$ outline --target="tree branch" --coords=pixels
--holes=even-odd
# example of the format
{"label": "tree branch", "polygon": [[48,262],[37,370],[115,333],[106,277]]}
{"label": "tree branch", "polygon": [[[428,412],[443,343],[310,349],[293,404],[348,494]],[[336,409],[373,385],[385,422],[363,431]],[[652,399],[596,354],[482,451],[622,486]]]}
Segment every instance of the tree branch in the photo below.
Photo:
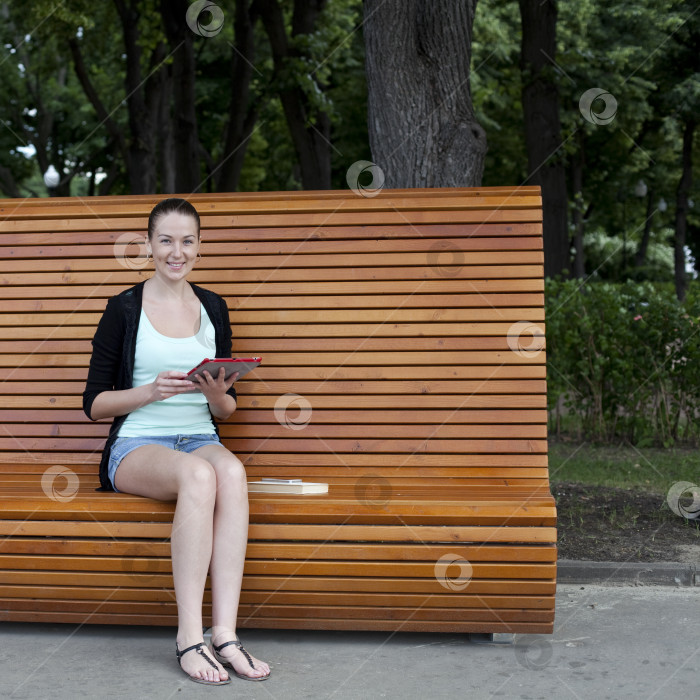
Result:
{"label": "tree branch", "polygon": [[110,117],[90,79],[80,48],[76,39],[71,37],[68,42],[70,48],[76,75],[88,99],[93,106],[101,123],[105,125],[112,139],[118,146],[126,162],[127,154],[124,136],[122,131],[114,120]]}

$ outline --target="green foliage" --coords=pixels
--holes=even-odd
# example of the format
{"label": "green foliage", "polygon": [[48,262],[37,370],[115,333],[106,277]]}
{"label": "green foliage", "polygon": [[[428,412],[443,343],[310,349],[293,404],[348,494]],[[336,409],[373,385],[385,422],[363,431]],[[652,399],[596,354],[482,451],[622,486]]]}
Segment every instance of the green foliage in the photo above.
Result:
{"label": "green foliage", "polygon": [[672,282],[674,271],[673,249],[672,244],[674,232],[670,229],[664,229],[655,234],[648,247],[645,264],[641,267],[630,270],[637,248],[637,241],[611,236],[600,230],[587,233],[584,238],[584,246],[587,266],[590,271],[590,280],[622,281],[626,275],[640,281]]}
{"label": "green foliage", "polygon": [[285,88],[301,86],[312,111],[319,109],[327,112],[331,123],[332,188],[343,189],[347,188],[346,171],[352,163],[361,159],[371,159],[368,143],[367,124],[367,91],[364,67],[364,44],[361,29],[361,0],[330,0],[319,19],[314,33],[294,37],[291,44],[299,55],[289,59],[281,73],[274,73],[268,46],[260,39],[263,59],[255,65],[261,71],[254,81],[261,99],[259,127],[247,151],[239,189],[246,191],[252,182],[247,175],[254,170],[259,174],[253,189],[280,191],[302,189],[301,175],[278,95]]}
{"label": "green foliage", "polygon": [[[698,31],[700,15],[689,0],[644,0],[603,3],[598,0],[558,3],[557,50],[548,69],[559,91],[564,145],[553,157],[584,161],[582,193],[569,189],[570,206],[585,212],[587,272],[611,281],[631,277],[661,281],[668,279],[668,255],[678,179],[683,120],[700,110]],[[46,196],[41,174],[49,161],[64,174],[70,194],[87,194],[88,178],[117,169],[110,193],[130,191],[123,149],[119,150],[76,79],[67,41],[77,39],[97,95],[129,145],[133,137],[127,109],[125,46],[121,23],[113,0],[35,0],[30,3],[0,2],[3,80],[0,86],[0,170],[10,174],[21,195]],[[356,160],[370,160],[361,0],[328,0],[311,33],[291,37],[292,0],[280,0],[292,53],[282,71],[274,68],[269,41],[259,18],[255,25],[255,51],[248,107],[259,119],[246,147],[239,190],[282,190],[302,187],[299,165],[279,96],[286,87],[302,87],[311,126],[322,109],[331,119],[332,187],[344,189],[347,169]],[[487,131],[488,148],[483,185],[521,184],[528,174],[521,101],[520,18],[516,0],[478,0],[472,38],[471,90],[477,119]],[[226,158],[224,137],[232,110],[231,95],[234,19],[239,0],[217,0],[226,18],[221,33],[212,38],[195,37],[197,134],[204,154],[202,181]],[[160,15],[161,0],[127,0],[138,16],[137,41],[142,79],[153,73],[155,48],[166,39]],[[593,86],[607,89],[617,100],[617,114],[607,126],[585,121],[578,107],[582,93]],[[663,196],[669,210],[653,212],[649,253],[643,269],[631,266],[645,223],[647,202],[632,193],[640,178],[647,183],[653,208]],[[688,226],[689,245],[700,260],[700,205],[690,211]],[[700,159],[696,158],[693,199],[700,204]],[[628,255],[608,254],[626,239]],[[215,176],[210,176],[206,187],[215,187]]]}
{"label": "green foliage", "polygon": [[[628,263],[633,259],[644,229],[649,201],[652,205],[652,240],[664,247],[671,243],[664,231],[674,225],[676,190],[680,176],[683,119],[700,112],[700,41],[700,15],[689,0],[641,0],[637,2],[604,3],[597,0],[558,3],[557,50],[547,69],[559,93],[563,145],[551,158],[562,158],[570,172],[568,205],[584,213],[585,230],[599,232],[620,244],[626,239],[629,250]],[[486,130],[489,148],[485,163],[483,185],[522,184],[526,179],[528,167],[524,145],[521,94],[523,77],[519,69],[520,19],[516,0],[479,0],[475,17],[472,48],[472,91],[476,116]],[[605,124],[590,123],[578,108],[583,94],[594,87],[609,92],[617,104],[613,119]],[[602,276],[612,278],[660,279],[657,263],[651,262],[645,268],[623,267]],[[700,233],[695,241],[692,234],[700,225],[700,206],[689,212],[690,247],[700,251]],[[573,163],[581,163],[583,174],[582,193],[574,192]],[[699,201],[700,159],[695,158],[694,200]],[[638,180],[647,183],[649,200],[633,195]],[[586,274],[594,273],[601,261],[595,258],[586,262]],[[656,209],[661,197],[670,205],[665,213]],[[592,104],[594,114],[603,110],[601,99]]]}
{"label": "green foliage", "polygon": [[621,284],[603,282],[585,283],[569,281],[548,281],[546,288],[548,368],[548,402],[554,430],[560,433],[563,419],[574,423],[579,436],[602,442],[624,439],[633,443],[670,445],[678,441],[697,440],[700,435],[697,419],[700,409],[700,289],[692,284],[684,304],[676,300],[672,285],[628,282]]}
{"label": "green foliage", "polygon": [[[38,0],[27,5],[0,2],[0,41],[5,68],[0,93],[0,165],[24,195],[47,196],[41,175],[50,162],[64,175],[65,185],[60,194],[87,194],[88,178],[105,174],[117,165],[117,177],[109,190],[113,195],[130,191],[126,163],[76,78],[68,42],[75,39],[80,47],[93,86],[111,119],[123,134],[127,146],[134,137],[127,107],[125,36],[113,0],[96,3],[85,0]],[[366,116],[366,90],[360,0],[328,0],[311,33],[291,37],[292,2],[281,1],[292,54],[282,72],[275,72],[268,38],[260,20],[254,24],[255,50],[248,109],[256,110],[258,118],[246,152],[238,188],[245,190],[275,190],[300,189],[301,181],[297,159],[279,97],[284,87],[301,87],[308,106],[308,122],[312,125],[320,109],[328,113],[331,123],[333,186],[346,188],[345,173],[354,160],[369,157]],[[197,134],[208,162],[201,176],[207,188],[213,188],[216,165],[228,156],[224,151],[226,130],[231,113],[231,68],[234,51],[234,23],[237,1],[218,0],[226,19],[221,32],[213,38],[195,37]],[[137,20],[136,45],[139,52],[140,78],[144,81],[158,70],[156,47],[167,43],[158,0],[128,0]],[[163,66],[172,64],[172,52],[168,46]]]}
{"label": "green foliage", "polygon": [[483,185],[490,186],[522,183],[527,175],[527,157],[524,140],[521,98],[520,49],[520,23],[517,2],[500,0],[478,0],[473,29],[471,74],[471,86],[476,117],[487,133],[488,149],[485,160]]}
{"label": "green foliage", "polygon": [[[332,171],[332,186],[337,189],[347,189],[346,173],[349,167],[358,160],[372,160],[368,136],[367,113],[367,93],[364,40],[361,28],[361,0],[351,0],[343,3],[330,3],[325,22],[334,22],[339,15],[346,14],[352,22],[344,25],[343,32],[335,35],[331,46],[331,52],[323,65],[332,63],[333,70],[327,80],[326,93],[334,107],[331,115]],[[341,4],[346,5],[346,10],[342,10]]]}

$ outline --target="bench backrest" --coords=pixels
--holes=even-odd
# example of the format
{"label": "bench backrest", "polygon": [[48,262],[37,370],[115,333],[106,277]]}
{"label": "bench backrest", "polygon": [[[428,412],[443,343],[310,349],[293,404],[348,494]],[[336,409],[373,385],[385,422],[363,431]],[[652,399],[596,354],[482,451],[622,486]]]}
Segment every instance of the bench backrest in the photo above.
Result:
{"label": "bench backrest", "polygon": [[[385,476],[418,484],[453,476],[481,485],[547,482],[542,226],[539,187],[381,191],[377,196],[361,196],[348,191],[199,195],[189,197],[202,219],[202,258],[189,279],[224,295],[231,311],[234,356],[262,355],[264,364],[238,383],[238,410],[220,430],[228,446],[247,465],[249,476],[305,477],[353,484],[362,499],[382,498]],[[109,297],[150,275],[142,243],[149,211],[162,196],[0,200],[0,465],[34,464],[38,473],[57,463],[93,479],[110,421],[89,422],[81,411],[81,400],[95,327]]]}

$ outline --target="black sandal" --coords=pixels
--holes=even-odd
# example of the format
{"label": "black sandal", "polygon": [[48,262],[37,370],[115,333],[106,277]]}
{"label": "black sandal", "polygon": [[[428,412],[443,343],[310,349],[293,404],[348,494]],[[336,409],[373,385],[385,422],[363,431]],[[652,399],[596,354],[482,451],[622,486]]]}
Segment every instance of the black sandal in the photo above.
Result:
{"label": "black sandal", "polygon": [[252,677],[245,674],[239,673],[234,668],[232,663],[223,657],[219,652],[224,648],[230,645],[233,645],[239,649],[244,655],[248,661],[249,665],[255,670],[259,670],[255,668],[255,667],[251,657],[242,645],[239,639],[238,640],[230,641],[217,646],[212,643],[215,657],[222,666],[229,667],[237,677],[251,681],[262,681],[268,679],[270,676],[270,672],[263,676],[257,677]]}
{"label": "black sandal", "polygon": [[219,669],[209,656],[205,653],[204,648],[205,646],[204,641],[184,649],[181,653],[176,642],[176,655],[181,668],[186,674],[190,680],[199,683],[209,685],[220,685],[229,684],[231,681],[230,677],[225,680],[213,681],[197,678],[189,674],[182,668],[181,661],[182,656],[188,652],[194,650],[206,659],[209,664],[218,671]]}

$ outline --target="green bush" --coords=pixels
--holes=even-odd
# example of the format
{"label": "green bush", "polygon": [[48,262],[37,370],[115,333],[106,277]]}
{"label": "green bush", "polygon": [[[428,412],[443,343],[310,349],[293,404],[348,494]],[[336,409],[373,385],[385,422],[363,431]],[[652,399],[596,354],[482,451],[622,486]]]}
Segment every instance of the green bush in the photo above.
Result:
{"label": "green bush", "polygon": [[553,430],[560,434],[563,419],[577,431],[577,437],[603,442],[625,439],[635,444],[660,444],[667,446],[678,441],[695,441],[699,433],[695,418],[700,407],[700,296],[697,285],[691,286],[685,303],[681,304],[676,299],[672,285],[647,282],[614,283],[548,280],[546,284],[546,306],[548,369],[548,398]]}

